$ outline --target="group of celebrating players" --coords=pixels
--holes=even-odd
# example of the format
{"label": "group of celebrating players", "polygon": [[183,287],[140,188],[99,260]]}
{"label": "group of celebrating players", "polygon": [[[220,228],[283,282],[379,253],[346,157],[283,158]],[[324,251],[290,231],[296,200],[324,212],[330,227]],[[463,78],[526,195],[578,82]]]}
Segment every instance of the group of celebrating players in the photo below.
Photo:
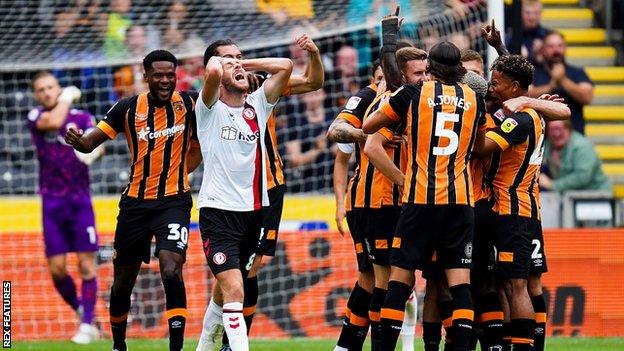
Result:
{"label": "group of celebrating players", "polygon": [[[342,234],[346,217],[356,252],[359,275],[347,303],[346,316],[335,350],[361,350],[370,327],[373,350],[394,350],[415,281],[414,270],[420,270],[427,281],[423,313],[423,337],[426,351],[439,349],[443,325],[446,332],[445,350],[472,350],[478,339],[483,350],[544,350],[546,311],[539,277],[547,270],[539,213],[538,181],[546,120],[569,118],[569,109],[555,95],[533,100],[524,96],[533,78],[533,67],[526,59],[506,52],[493,22],[483,28],[483,37],[500,52],[489,85],[483,78],[483,61],[474,51],[462,52],[448,41],[435,45],[428,53],[397,39],[401,21],[397,14],[382,18],[383,45],[380,62],[373,64],[371,84],[350,98],[328,130],[328,139],[339,144],[334,171],[337,225]],[[210,44],[204,53],[205,75],[200,93],[175,92],[177,57],[165,50],[154,50],[142,60],[149,91],[117,102],[96,126],[75,117],[69,107],[81,94],[66,87],[62,92],[52,74],[40,73],[33,80],[33,90],[43,106],[29,117],[34,129],[56,136],[40,143],[60,143],[58,135],[84,160],[105,141],[123,132],[131,155],[129,182],[121,196],[114,240],[114,278],[110,295],[110,321],[114,351],[127,351],[126,330],[132,291],[142,263],[150,261],[152,235],[156,240],[155,251],[165,292],[170,350],[182,350],[187,311],[186,293],[182,271],[187,249],[192,202],[188,174],[204,162],[202,183],[198,198],[201,237],[207,262],[217,281],[206,311],[197,350],[212,350],[222,337],[222,350],[249,350],[248,335],[258,299],[257,273],[263,256],[274,256],[284,197],[283,165],[277,150],[274,108],[281,96],[310,92],[323,87],[324,73],[318,48],[306,34],[295,40],[309,55],[306,72],[292,75],[293,63],[285,58],[244,59],[237,45],[226,39]],[[92,262],[97,247],[91,207],[77,202],[76,209],[90,210],[90,230],[76,230],[75,241],[88,234],[88,244],[55,249],[47,236],[52,224],[43,223],[48,258],[71,250],[89,254],[85,262]],[[73,284],[61,274],[54,284],[72,307],[79,309]],[[86,334],[93,319],[94,291],[83,292],[90,300]],[[355,153],[357,168],[347,182],[350,154]],[[86,263],[85,274],[95,285],[94,268]],[[44,196],[44,220],[51,202]],[[50,209],[57,218],[59,209]]]}
{"label": "group of celebrating players", "polygon": [[[569,108],[556,96],[544,96],[539,99],[525,97],[533,78],[533,67],[525,58],[507,53],[493,21],[482,29],[483,38],[501,55],[492,65],[489,85],[483,78],[483,60],[475,51],[462,52],[450,42],[440,42],[427,53],[396,40],[400,21],[396,15],[382,18],[383,45],[380,64],[374,65],[370,85],[351,98],[328,130],[328,139],[340,143],[334,170],[334,188],[337,204],[336,219],[340,232],[345,216],[355,244],[359,275],[347,303],[345,322],[334,351],[361,350],[370,326],[372,350],[394,350],[404,321],[414,318],[405,313],[415,282],[414,270],[420,270],[427,282],[423,310],[423,339],[426,351],[439,350],[443,326],[446,332],[444,350],[475,350],[478,342],[487,351],[544,350],[546,311],[540,276],[547,271],[541,226],[538,182],[543,148],[545,121],[570,118]],[[358,168],[347,184],[348,161],[354,151]],[[403,350],[414,350],[410,338],[403,338]]]}

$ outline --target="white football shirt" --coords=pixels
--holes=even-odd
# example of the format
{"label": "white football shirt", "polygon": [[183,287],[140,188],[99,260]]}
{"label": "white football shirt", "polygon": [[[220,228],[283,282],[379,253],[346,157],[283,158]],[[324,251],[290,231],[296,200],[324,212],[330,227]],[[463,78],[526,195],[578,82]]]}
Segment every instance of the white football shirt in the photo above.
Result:
{"label": "white football shirt", "polygon": [[263,85],[255,92],[247,96],[243,107],[231,107],[218,100],[210,109],[204,103],[200,96],[196,105],[197,130],[204,164],[203,177],[198,199],[198,208],[208,207],[231,211],[249,211],[256,210],[269,205],[267,190],[266,170],[263,163],[265,151],[265,145],[264,141],[267,121],[275,104],[270,104],[267,100]]}

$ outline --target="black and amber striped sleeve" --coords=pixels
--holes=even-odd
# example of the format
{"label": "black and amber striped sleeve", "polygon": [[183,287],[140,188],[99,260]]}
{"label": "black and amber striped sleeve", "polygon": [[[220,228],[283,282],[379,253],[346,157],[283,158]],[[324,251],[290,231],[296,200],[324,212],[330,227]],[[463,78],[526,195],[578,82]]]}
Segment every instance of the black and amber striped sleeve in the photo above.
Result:
{"label": "black and amber striped sleeve", "polygon": [[194,147],[199,147],[197,127],[195,111],[195,103],[199,97],[198,92],[192,91],[182,92],[181,95],[183,99],[186,109],[187,113],[187,117],[189,120],[191,145]]}
{"label": "black and amber striped sleeve", "polygon": [[117,134],[124,132],[125,128],[125,122],[126,116],[129,106],[129,99],[122,99],[117,102],[107,113],[104,119],[97,124],[97,128],[103,131],[110,139],[114,139]]}
{"label": "black and amber striped sleeve", "polygon": [[495,128],[486,133],[486,137],[493,141],[503,150],[505,150],[511,146],[524,142],[527,138],[533,127],[532,117],[527,112],[516,113],[502,121],[502,123]]}
{"label": "black and amber striped sleeve", "polygon": [[380,108],[385,115],[389,118],[395,121],[402,121],[406,117],[408,109],[412,101],[412,96],[419,96],[414,94],[420,94],[420,88],[414,85],[405,85],[393,93],[388,101],[383,104]]}
{"label": "black and amber striped sleeve", "polygon": [[359,91],[349,99],[342,110],[336,118],[344,119],[356,128],[361,128],[367,110],[371,103],[375,100],[376,92],[374,86],[367,86]]}

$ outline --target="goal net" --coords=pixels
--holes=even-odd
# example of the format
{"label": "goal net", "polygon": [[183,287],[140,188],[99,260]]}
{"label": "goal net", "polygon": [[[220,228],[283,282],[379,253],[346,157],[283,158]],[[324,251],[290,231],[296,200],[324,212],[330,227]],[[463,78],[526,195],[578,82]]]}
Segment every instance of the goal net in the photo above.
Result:
{"label": "goal net", "polygon": [[[39,1],[2,1],[4,11],[0,15],[0,75],[0,232],[4,239],[0,251],[1,279],[13,281],[13,335],[17,340],[68,339],[77,327],[77,318],[54,290],[44,257],[38,189],[38,163],[27,121],[28,112],[36,106],[29,81],[38,70],[49,70],[59,79],[62,86],[75,85],[83,91],[82,99],[73,107],[88,111],[100,120],[116,100],[143,92],[141,58],[155,47],[171,49],[180,60],[178,75],[178,90],[198,90],[203,76],[202,55],[208,42],[229,37],[237,43],[246,57],[279,56],[293,58],[296,74],[305,70],[306,55],[292,43],[295,35],[305,32],[311,35],[320,49],[326,73],[326,85],[317,92],[285,98],[278,105],[277,121],[280,152],[284,160],[288,192],[276,258],[268,259],[259,276],[260,296],[252,336],[273,337],[299,336],[332,337],[337,334],[347,297],[356,277],[356,268],[352,242],[335,231],[331,178],[335,146],[323,139],[326,129],[349,96],[367,84],[371,62],[379,56],[380,40],[379,19],[394,10],[395,1],[297,0],[187,0],[183,1],[123,0],[77,0],[69,1],[43,0]],[[128,180],[129,157],[125,139],[119,138],[106,143],[105,155],[90,166],[91,187],[101,248],[99,254],[97,319],[106,335],[108,331],[108,299],[112,278],[111,249],[119,195]],[[478,4],[453,9],[436,0],[401,0],[401,15],[405,17],[400,36],[425,50],[442,39],[451,40],[461,48],[471,48],[484,53],[485,45],[479,37],[479,29],[486,18],[485,8]],[[129,327],[129,336],[166,337],[164,290],[160,282],[157,261],[143,267],[133,293]],[[205,263],[196,224],[198,213],[193,209],[189,254],[184,270],[189,310],[187,336],[198,336],[213,279]],[[75,257],[69,255],[68,270],[80,285]],[[202,167],[191,177],[194,194],[199,190]],[[315,157],[308,157],[313,149],[318,151]]]}

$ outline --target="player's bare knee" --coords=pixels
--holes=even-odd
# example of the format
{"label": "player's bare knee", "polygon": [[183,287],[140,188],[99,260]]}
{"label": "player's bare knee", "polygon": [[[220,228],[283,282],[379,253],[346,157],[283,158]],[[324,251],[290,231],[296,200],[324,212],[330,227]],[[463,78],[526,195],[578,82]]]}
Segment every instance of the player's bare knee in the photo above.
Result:
{"label": "player's bare knee", "polygon": [[161,264],[161,277],[163,281],[167,280],[168,279],[182,280],[182,267],[174,262],[170,262],[165,264]]}
{"label": "player's bare knee", "polygon": [[250,278],[256,277],[260,268],[261,268],[263,255],[256,255],[249,271],[247,277]]}
{"label": "player's bare knee", "polygon": [[503,283],[503,287],[505,292],[505,295],[509,298],[513,299],[515,296],[522,295],[527,293],[527,280],[523,279],[508,279]]}
{"label": "player's bare knee", "polygon": [[532,275],[529,277],[528,284],[528,289],[530,296],[538,296],[543,294],[542,284],[541,279],[541,275],[537,274],[539,275]]}
{"label": "player's bare knee", "polygon": [[375,276],[373,270],[371,269],[373,268],[361,271],[358,277],[358,285],[366,291],[370,293],[372,293],[373,290],[375,285]]}
{"label": "player's bare knee", "polygon": [[96,264],[94,255],[85,255],[83,256],[79,256],[79,261],[78,266],[80,274],[82,279],[91,279],[96,276],[97,264]]}
{"label": "player's bare knee", "polygon": [[415,282],[414,271],[409,270],[394,266],[393,267],[392,265],[390,274],[389,281],[398,281],[403,283],[409,286],[413,286]]}

